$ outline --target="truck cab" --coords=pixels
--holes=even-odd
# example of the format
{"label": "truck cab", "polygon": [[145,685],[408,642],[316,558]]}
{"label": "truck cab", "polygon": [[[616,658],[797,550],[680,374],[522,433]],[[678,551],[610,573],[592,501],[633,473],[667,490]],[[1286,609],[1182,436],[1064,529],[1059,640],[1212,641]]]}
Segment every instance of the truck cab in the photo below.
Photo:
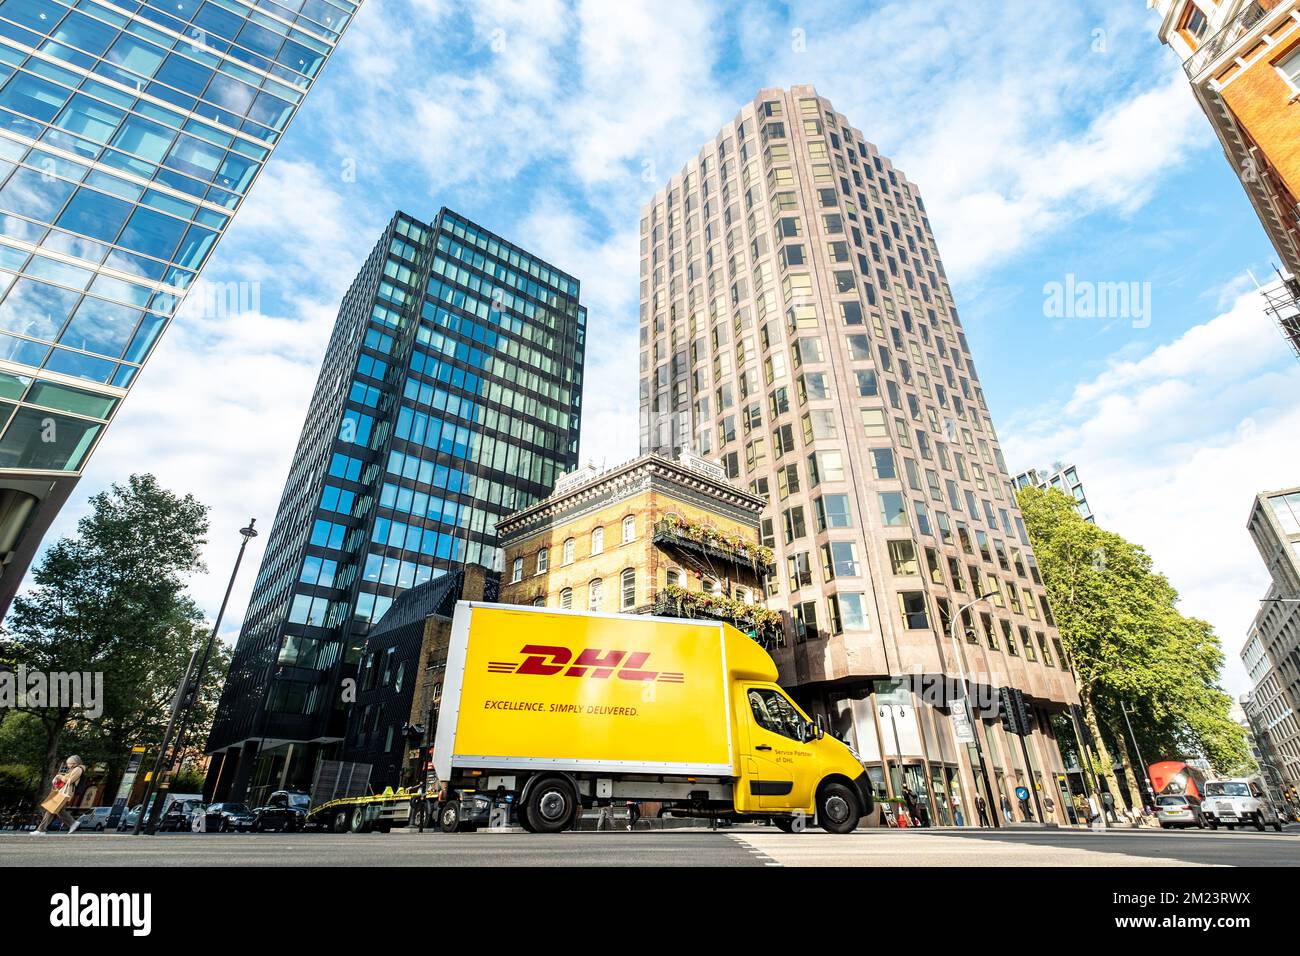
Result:
{"label": "truck cab", "polygon": [[770,814],[774,824],[784,830],[794,829],[801,816],[832,832],[849,832],[873,806],[869,782],[859,759],[844,742],[826,735],[819,723],[809,718],[774,681],[774,672],[770,681],[741,680],[736,688],[736,727],[743,749],[734,787],[734,803],[737,813],[754,816]]}

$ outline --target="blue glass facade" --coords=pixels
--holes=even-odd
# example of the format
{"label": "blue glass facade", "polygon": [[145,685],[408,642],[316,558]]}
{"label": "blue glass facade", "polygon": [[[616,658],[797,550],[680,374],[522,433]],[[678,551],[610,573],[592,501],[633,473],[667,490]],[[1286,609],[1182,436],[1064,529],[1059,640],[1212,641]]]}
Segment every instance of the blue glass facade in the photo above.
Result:
{"label": "blue glass facade", "polygon": [[208,780],[217,799],[237,799],[284,782],[308,783],[316,755],[338,751],[347,724],[347,680],[369,680],[374,670],[358,669],[369,631],[403,591],[472,563],[500,571],[497,520],[548,495],[558,476],[576,467],[586,324],[577,280],[445,208],[431,224],[397,213],[343,300],[249,606],[209,743],[216,758]]}
{"label": "blue glass facade", "polygon": [[252,184],[358,6],[351,0],[202,0],[198,3],[125,0],[0,0],[0,557],[9,560],[0,582],[0,612],[17,586],[30,554]]}

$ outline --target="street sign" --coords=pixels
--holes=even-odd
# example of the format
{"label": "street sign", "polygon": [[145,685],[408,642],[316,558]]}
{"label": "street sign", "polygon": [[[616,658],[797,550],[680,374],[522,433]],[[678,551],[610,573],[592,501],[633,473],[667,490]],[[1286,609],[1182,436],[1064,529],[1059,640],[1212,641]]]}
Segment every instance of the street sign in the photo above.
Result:
{"label": "street sign", "polygon": [[132,747],[127,766],[110,812],[109,819],[106,824],[106,829],[115,829],[125,809],[136,780],[145,752],[145,746],[137,745]]}
{"label": "street sign", "polygon": [[964,744],[970,744],[975,742],[975,733],[967,711],[965,698],[957,698],[950,702],[950,711],[955,741]]}

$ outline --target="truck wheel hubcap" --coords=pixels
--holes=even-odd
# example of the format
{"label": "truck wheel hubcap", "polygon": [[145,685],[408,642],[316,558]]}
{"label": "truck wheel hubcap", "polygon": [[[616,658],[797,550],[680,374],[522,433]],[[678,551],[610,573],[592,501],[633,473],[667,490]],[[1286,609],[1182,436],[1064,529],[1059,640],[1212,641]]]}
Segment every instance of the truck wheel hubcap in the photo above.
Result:
{"label": "truck wheel hubcap", "polygon": [[839,823],[845,821],[849,815],[849,809],[845,800],[839,796],[833,796],[825,802],[825,812],[827,817],[834,822]]}
{"label": "truck wheel hubcap", "polygon": [[543,794],[539,801],[539,808],[542,816],[548,820],[556,820],[561,818],[566,808],[566,801],[563,795],[557,791],[551,790]]}

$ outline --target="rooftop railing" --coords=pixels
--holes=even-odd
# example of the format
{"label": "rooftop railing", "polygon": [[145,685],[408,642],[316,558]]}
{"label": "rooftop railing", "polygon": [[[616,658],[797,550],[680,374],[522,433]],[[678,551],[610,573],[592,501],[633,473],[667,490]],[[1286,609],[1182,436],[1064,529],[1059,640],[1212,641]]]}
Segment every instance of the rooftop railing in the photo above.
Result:
{"label": "rooftop railing", "polygon": [[1235,17],[1198,47],[1195,53],[1185,62],[1184,67],[1189,78],[1193,78],[1280,5],[1285,0],[1256,0],[1247,6]]}

